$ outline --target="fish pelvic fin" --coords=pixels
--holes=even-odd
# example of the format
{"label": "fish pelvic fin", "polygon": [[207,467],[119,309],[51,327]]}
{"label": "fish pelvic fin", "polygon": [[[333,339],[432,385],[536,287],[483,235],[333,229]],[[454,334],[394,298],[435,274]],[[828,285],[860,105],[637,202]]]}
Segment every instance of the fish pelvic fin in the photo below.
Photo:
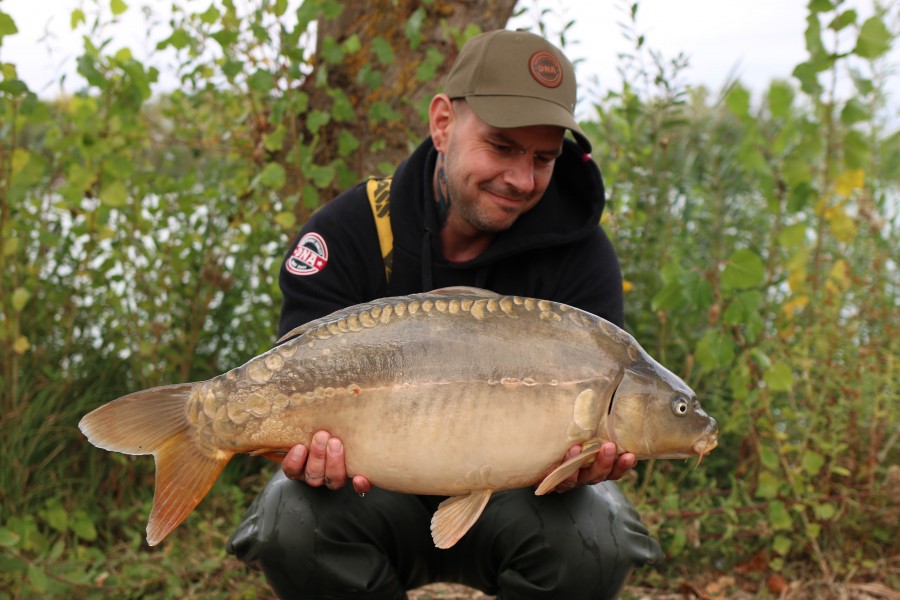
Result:
{"label": "fish pelvic fin", "polygon": [[431,525],[432,538],[436,547],[443,549],[451,548],[475,523],[483,511],[493,491],[492,489],[472,490],[468,495],[455,496],[448,498],[441,503],[432,518]]}
{"label": "fish pelvic fin", "polygon": [[594,446],[586,450],[563,463],[547,475],[535,491],[535,495],[542,495],[546,494],[554,489],[567,478],[580,469],[591,462],[600,451],[599,447]]}
{"label": "fish pelvic fin", "polygon": [[187,403],[196,384],[178,384],[149,389],[122,397],[96,409],[81,419],[78,427],[92,444],[102,449],[135,455],[154,455],[156,467],[156,482],[153,505],[147,528],[147,541],[150,546],[157,545],[186,518],[207,493],[233,454],[200,444],[196,431],[187,417]]}

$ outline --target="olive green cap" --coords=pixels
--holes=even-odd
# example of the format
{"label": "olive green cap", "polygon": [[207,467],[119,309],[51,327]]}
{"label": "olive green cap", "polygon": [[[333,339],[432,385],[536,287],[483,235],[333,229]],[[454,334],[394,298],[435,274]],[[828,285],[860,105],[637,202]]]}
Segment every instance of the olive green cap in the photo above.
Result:
{"label": "olive green cap", "polygon": [[592,146],[574,118],[576,99],[576,79],[573,65],[559,49],[540,36],[524,31],[497,30],[480,34],[472,38],[463,46],[448,76],[444,91],[450,98],[465,98],[479,118],[493,127],[508,128],[536,125],[556,125],[570,130],[581,148],[588,154]]}

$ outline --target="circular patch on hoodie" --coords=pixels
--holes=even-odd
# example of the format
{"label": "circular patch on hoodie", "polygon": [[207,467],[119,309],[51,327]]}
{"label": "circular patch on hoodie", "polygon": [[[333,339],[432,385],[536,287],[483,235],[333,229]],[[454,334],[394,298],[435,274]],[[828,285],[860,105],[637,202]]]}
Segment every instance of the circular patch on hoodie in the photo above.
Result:
{"label": "circular patch on hoodie", "polygon": [[529,60],[529,70],[532,76],[537,82],[546,87],[553,88],[557,87],[562,83],[563,75],[563,70],[559,61],[554,55],[546,51],[543,50],[533,53]]}
{"label": "circular patch on hoodie", "polygon": [[299,241],[285,263],[286,269],[291,273],[297,275],[311,275],[322,271],[328,263],[328,249],[324,240],[318,233],[306,233]]}

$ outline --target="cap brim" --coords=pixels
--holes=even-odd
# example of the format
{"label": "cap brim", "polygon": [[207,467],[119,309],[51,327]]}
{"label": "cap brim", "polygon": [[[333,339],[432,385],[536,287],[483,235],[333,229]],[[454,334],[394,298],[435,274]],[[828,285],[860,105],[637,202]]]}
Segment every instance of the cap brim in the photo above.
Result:
{"label": "cap brim", "polygon": [[467,96],[466,101],[478,116],[490,126],[500,128],[510,128],[540,125],[555,125],[570,130],[579,146],[585,153],[591,153],[592,146],[570,112],[562,106],[553,102],[531,97],[515,96],[483,95],[481,96]]}

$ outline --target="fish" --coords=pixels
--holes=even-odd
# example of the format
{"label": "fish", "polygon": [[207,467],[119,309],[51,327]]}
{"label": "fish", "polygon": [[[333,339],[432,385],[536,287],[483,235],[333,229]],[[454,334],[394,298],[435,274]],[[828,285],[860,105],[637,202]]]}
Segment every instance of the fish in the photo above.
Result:
{"label": "fish", "polygon": [[[629,333],[602,318],[565,304],[537,298],[503,295],[477,288],[456,287],[409,295],[383,298],[342,309],[290,331],[267,351],[232,370],[206,381],[167,385],[127,394],[86,414],[78,425],[93,446],[129,455],[154,455],[156,472],[154,499],[146,530],[148,544],[155,547],[195,509],[235,453],[262,455],[278,460],[295,444],[309,444],[313,434],[322,429],[342,440],[348,476],[363,475],[375,486],[401,493],[446,496],[432,517],[431,534],[437,548],[451,548],[477,520],[493,493],[536,485],[535,494],[545,495],[579,469],[589,465],[607,440],[640,459],[704,457],[718,445],[718,428],[685,382],[650,357]],[[582,447],[579,455],[559,464],[571,445]]]}

